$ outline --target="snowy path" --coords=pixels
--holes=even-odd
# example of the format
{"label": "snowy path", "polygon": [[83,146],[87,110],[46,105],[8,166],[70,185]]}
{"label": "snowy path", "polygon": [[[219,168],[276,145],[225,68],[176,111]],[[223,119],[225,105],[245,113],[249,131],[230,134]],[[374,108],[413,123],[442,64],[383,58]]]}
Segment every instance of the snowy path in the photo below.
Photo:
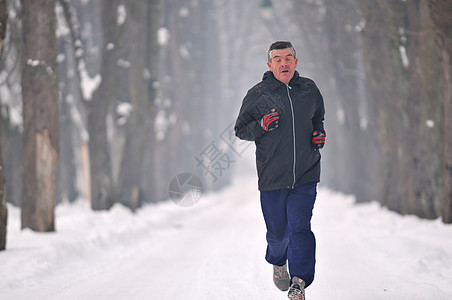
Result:
{"label": "snowy path", "polygon": [[[0,299],[209,299],[286,299],[286,295],[273,287],[271,276],[272,268],[264,261],[265,247],[265,229],[260,210],[255,178],[238,178],[237,184],[220,192],[204,195],[198,204],[190,208],[181,208],[171,202],[147,206],[134,215],[118,205],[109,212],[91,212],[86,204],[81,202],[74,205],[60,205],[57,209],[57,233],[41,234],[19,230],[19,210],[10,207],[8,250],[0,253]],[[316,281],[307,291],[307,299],[452,299],[452,252],[451,248],[452,228],[437,221],[427,221],[412,217],[402,217],[380,208],[376,204],[354,205],[351,197],[320,189],[313,220],[313,228],[318,240]]]}

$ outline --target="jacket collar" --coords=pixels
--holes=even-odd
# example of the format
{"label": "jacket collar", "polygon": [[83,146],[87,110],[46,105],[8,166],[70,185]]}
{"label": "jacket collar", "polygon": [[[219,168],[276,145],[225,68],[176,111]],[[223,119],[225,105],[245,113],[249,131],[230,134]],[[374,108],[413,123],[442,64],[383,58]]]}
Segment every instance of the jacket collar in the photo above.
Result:
{"label": "jacket collar", "polygon": [[[272,90],[285,84],[276,79],[274,75],[271,71],[267,71],[263,74],[263,78],[262,79]],[[301,83],[299,79],[300,77],[299,73],[296,70],[294,74],[294,75],[290,81],[289,84],[289,86],[296,84],[300,84]]]}

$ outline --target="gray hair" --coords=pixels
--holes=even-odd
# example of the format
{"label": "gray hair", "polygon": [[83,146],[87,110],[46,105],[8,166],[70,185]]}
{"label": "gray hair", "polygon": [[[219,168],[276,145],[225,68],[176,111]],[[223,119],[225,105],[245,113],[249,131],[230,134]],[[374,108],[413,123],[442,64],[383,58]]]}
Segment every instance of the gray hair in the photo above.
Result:
{"label": "gray hair", "polygon": [[267,58],[270,63],[272,60],[272,51],[274,50],[291,49],[294,55],[294,58],[296,58],[296,53],[295,49],[291,43],[292,42],[286,41],[279,41],[272,43],[267,53]]}

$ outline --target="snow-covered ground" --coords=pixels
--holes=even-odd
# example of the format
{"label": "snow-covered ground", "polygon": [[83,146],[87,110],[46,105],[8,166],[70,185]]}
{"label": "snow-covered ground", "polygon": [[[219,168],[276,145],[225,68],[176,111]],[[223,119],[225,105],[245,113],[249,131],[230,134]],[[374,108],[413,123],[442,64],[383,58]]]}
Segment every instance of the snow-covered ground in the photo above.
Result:
{"label": "snow-covered ground", "polygon": [[[109,212],[92,212],[86,202],[59,205],[56,210],[57,233],[36,233],[29,230],[20,231],[20,210],[9,205],[8,242],[6,251],[0,252],[0,299],[224,299],[286,299],[286,294],[277,290],[272,283],[272,267],[265,262],[265,229],[260,210],[255,177],[240,177],[230,187],[218,192],[204,195],[197,204],[189,208],[179,207],[170,201],[156,205],[148,205],[134,214],[119,205],[114,206]],[[317,237],[317,274],[313,285],[307,289],[307,299],[356,299],[360,300],[387,299],[452,299],[452,226],[442,224],[439,220],[429,221],[410,216],[401,216],[381,208],[375,203],[355,205],[352,197],[320,188],[314,212],[313,229]]]}

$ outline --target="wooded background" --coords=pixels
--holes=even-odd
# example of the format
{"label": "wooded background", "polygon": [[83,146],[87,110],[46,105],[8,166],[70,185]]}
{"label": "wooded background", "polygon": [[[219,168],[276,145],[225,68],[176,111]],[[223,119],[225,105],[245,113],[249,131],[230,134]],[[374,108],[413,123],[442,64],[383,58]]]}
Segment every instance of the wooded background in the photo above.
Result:
{"label": "wooded background", "polygon": [[[431,219],[441,217],[446,224],[452,221],[452,2],[444,0],[373,1],[369,0],[272,0],[127,0],[1,0],[0,5],[0,46],[2,52],[0,66],[1,135],[0,164],[0,250],[6,246],[6,201],[22,208],[22,227],[40,231],[55,231],[54,205],[62,201],[90,199],[92,210],[108,209],[116,202],[135,210],[145,203],[162,201],[168,199],[168,183],[176,174],[187,171],[195,173],[202,180],[204,189],[218,189],[228,184],[241,155],[225,145],[225,137],[236,116],[246,90],[259,81],[266,68],[266,50],[275,40],[290,40],[297,50],[300,74],[315,80],[323,94],[326,107],[327,144],[323,151],[322,168],[322,185],[355,195],[358,202],[376,200],[393,211]],[[217,162],[207,155],[217,150]]]}

